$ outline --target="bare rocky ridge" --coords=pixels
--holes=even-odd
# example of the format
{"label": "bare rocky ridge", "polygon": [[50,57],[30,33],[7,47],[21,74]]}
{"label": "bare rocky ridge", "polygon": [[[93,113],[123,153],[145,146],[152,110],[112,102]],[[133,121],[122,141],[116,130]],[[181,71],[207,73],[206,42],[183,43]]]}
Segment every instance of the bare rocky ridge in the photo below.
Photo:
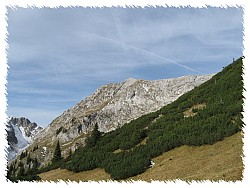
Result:
{"label": "bare rocky ridge", "polygon": [[213,75],[206,75],[198,76],[192,75],[190,76],[184,76],[179,78],[175,78],[150,81],[136,79],[130,78],[121,83],[111,83],[103,86],[98,89],[90,96],[81,101],[71,108],[67,110],[61,115],[51,122],[48,127],[38,134],[35,139],[34,143],[42,147],[46,147],[46,158],[49,159],[52,155],[54,144],[59,140],[63,149],[63,155],[66,156],[70,149],[75,150],[78,146],[83,144],[87,134],[91,131],[95,124],[97,123],[101,132],[108,132],[115,129],[132,120],[150,112],[155,111],[168,104],[174,101],[183,94],[191,90],[195,87],[210,79]]}

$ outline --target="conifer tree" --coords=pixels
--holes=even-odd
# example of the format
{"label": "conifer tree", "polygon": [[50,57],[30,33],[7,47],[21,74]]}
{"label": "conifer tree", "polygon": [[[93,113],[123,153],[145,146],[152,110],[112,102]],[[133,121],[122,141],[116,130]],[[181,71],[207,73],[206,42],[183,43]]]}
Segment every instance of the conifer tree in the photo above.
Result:
{"label": "conifer tree", "polygon": [[38,168],[39,164],[37,159],[36,156],[33,160],[33,168],[36,169]]}
{"label": "conifer tree", "polygon": [[20,167],[18,172],[17,177],[21,177],[25,175],[25,170],[23,166],[21,167]]}
{"label": "conifer tree", "polygon": [[90,137],[88,138],[86,142],[88,144],[86,145],[92,147],[96,145],[97,142],[101,136],[101,132],[98,130],[98,126],[97,123],[96,123]]}
{"label": "conifer tree", "polygon": [[29,164],[32,160],[30,156],[30,154],[28,154],[27,159],[27,164]]}
{"label": "conifer tree", "polygon": [[98,129],[98,127],[97,123],[96,123],[93,130],[92,134],[92,138],[93,137],[95,141],[99,140],[100,136],[101,138],[101,133]]}
{"label": "conifer tree", "polygon": [[54,153],[53,157],[52,162],[53,163],[60,161],[62,158],[61,154],[61,150],[59,140],[58,140]]}
{"label": "conifer tree", "polygon": [[69,159],[72,155],[72,151],[70,147],[69,155],[68,157]]}

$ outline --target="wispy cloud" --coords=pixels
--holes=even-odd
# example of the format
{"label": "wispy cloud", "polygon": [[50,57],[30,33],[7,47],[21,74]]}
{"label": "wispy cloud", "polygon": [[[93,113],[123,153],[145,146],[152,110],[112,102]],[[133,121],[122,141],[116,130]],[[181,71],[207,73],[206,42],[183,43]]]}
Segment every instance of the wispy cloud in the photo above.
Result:
{"label": "wispy cloud", "polygon": [[65,110],[93,92],[100,86],[109,82],[119,82],[131,77],[146,79],[157,79],[180,76],[188,74],[214,73],[219,71],[224,66],[230,63],[233,57],[241,57],[242,39],[242,10],[237,8],[209,8],[205,9],[183,8],[116,8],[63,8],[53,9],[45,8],[41,9],[35,8],[19,8],[15,10],[9,9],[8,16],[8,30],[9,34],[8,41],[9,45],[8,56],[9,73],[8,78],[8,115],[14,115],[23,112],[23,116],[30,116],[32,104],[38,112],[34,121],[44,119],[42,111],[49,112],[51,108],[54,116],[53,109],[57,108],[56,112]]}
{"label": "wispy cloud", "polygon": [[[23,117],[25,113],[26,114],[29,116],[27,117],[31,122],[35,122],[40,126],[45,127],[49,124],[47,123],[50,122],[56,117],[60,115],[63,111],[60,110],[62,109],[56,109],[58,110],[52,109],[42,109],[36,108],[18,107],[10,107],[12,108],[8,108],[8,113],[11,114],[16,117]],[[41,118],[42,117],[44,118]]]}
{"label": "wispy cloud", "polygon": [[112,43],[119,46],[120,47],[122,47],[126,49],[133,49],[134,51],[148,56],[148,55],[153,57],[164,61],[168,63],[174,64],[186,69],[190,70],[197,73],[201,73],[201,72],[189,67],[176,62],[176,61],[173,60],[162,56],[144,49],[122,42],[112,39],[98,35],[93,35],[101,39]]}

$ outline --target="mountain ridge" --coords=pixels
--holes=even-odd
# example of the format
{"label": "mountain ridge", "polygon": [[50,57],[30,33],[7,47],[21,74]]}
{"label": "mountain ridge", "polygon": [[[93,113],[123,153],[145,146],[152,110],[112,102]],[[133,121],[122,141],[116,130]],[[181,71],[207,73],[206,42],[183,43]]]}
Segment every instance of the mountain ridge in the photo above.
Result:
{"label": "mountain ridge", "polygon": [[[87,134],[92,130],[94,125],[98,123],[100,132],[108,132],[117,128],[142,115],[156,110],[167,104],[171,103],[183,94],[211,78],[213,75],[202,75],[198,76],[194,75],[190,75],[177,78],[164,79],[151,81],[139,79],[129,78],[123,82],[117,83],[110,83],[100,87],[91,95],[82,100],[73,107],[68,109],[50,123],[48,127],[43,130],[35,139],[36,143],[52,146],[58,139],[64,147],[63,155],[66,155],[70,148],[73,152],[80,145],[84,144]],[[76,139],[73,144],[71,142]]]}

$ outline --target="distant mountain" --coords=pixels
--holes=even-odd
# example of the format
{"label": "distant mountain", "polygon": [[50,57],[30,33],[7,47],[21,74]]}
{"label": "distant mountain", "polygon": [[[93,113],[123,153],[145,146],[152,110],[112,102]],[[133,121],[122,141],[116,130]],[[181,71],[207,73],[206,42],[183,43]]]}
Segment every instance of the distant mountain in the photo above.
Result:
{"label": "distant mountain", "polygon": [[6,128],[7,126],[6,132],[7,130],[7,139],[9,147],[7,149],[8,153],[7,154],[7,159],[9,160],[13,160],[19,152],[26,148],[33,140],[34,138],[43,128],[38,126],[36,123],[31,123],[29,119],[22,117],[19,118],[15,117],[11,117],[7,123]]}

